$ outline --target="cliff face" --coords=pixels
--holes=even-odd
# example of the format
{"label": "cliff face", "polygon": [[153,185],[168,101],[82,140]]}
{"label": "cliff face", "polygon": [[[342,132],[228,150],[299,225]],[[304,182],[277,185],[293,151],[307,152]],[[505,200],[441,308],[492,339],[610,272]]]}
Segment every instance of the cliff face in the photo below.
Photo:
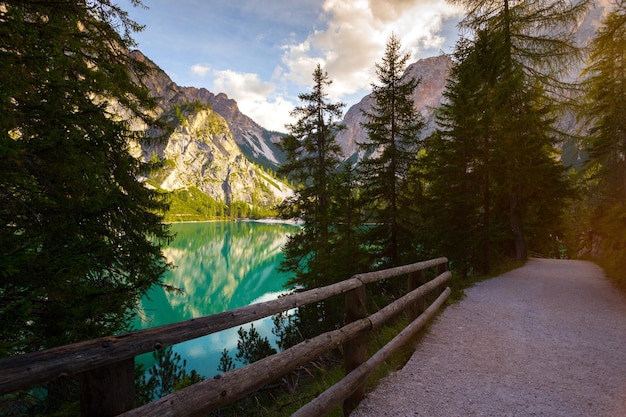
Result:
{"label": "cliff face", "polygon": [[233,135],[234,140],[239,146],[245,156],[252,161],[260,165],[275,168],[283,161],[283,155],[276,145],[282,134],[275,132],[271,132],[263,128],[247,116],[241,113],[235,100],[229,98],[226,94],[220,93],[216,95],[204,88],[188,87],[182,87],[173,82],[166,73],[159,68],[139,51],[130,52],[135,58],[148,64],[154,70],[146,77],[142,77],[142,80],[157,100],[160,110],[166,111],[176,104],[198,102],[209,104],[213,110],[225,119]]}
{"label": "cliff face", "polygon": [[[250,151],[257,153],[259,163],[268,162],[277,166],[279,161],[269,144],[260,139],[249,145],[248,139],[266,135],[270,141],[272,136],[250,119],[240,113],[235,102],[222,94],[215,96],[207,90],[178,86],[161,70],[138,51],[134,51],[135,56],[153,67],[153,71],[141,79],[157,100],[156,115],[175,126],[174,131],[162,142],[147,141],[134,145],[133,152],[144,160],[155,158],[164,161],[164,168],[148,179],[167,191],[195,187],[216,200],[229,204],[234,201],[238,201],[267,206],[276,205],[292,192],[287,185],[269,175],[257,164],[252,163],[242,151],[242,147],[247,146]],[[239,134],[240,141],[245,141],[244,146],[237,143],[234,132]],[[218,109],[225,113],[225,118]]]}
{"label": "cliff face", "polygon": [[226,120],[236,142],[244,154],[251,160],[260,165],[275,168],[280,165],[284,158],[282,153],[276,145],[280,140],[281,134],[275,132],[271,132],[263,128],[247,116],[240,112],[236,100],[230,99],[225,93],[220,93],[216,95],[203,88],[187,87],[180,87],[188,102],[198,101],[210,104],[213,110],[219,114]]}
{"label": "cliff face", "polygon": [[157,181],[162,188],[170,191],[195,186],[204,193],[219,201],[229,204],[234,201],[243,201],[248,203],[270,206],[278,203],[291,193],[289,187],[268,175],[260,168],[252,163],[242,154],[231,133],[224,119],[210,108],[200,110],[183,112],[183,122],[177,126],[166,142],[159,144],[142,144],[143,158],[157,158],[166,161],[164,171],[152,179]]}

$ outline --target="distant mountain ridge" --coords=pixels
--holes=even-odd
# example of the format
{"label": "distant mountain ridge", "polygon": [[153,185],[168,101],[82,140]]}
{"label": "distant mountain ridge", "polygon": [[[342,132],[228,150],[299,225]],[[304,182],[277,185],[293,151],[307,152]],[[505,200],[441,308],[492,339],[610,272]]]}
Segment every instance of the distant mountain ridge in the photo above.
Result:
{"label": "distant mountain ridge", "polygon": [[[157,158],[163,162],[163,168],[145,180],[167,191],[174,191],[195,188],[219,202],[229,205],[235,202],[243,202],[252,206],[271,207],[279,203],[292,193],[290,187],[273,176],[264,166],[274,167],[280,163],[276,146],[271,141],[276,135],[267,131],[239,111],[236,102],[223,94],[214,95],[207,90],[190,87],[180,87],[173,82],[170,77],[139,51],[132,51],[134,58],[148,64],[152,71],[140,78],[157,102],[156,116],[172,124],[174,129],[163,142],[145,141],[134,146],[131,152],[145,160]],[[247,155],[242,151],[247,149]]]}
{"label": "distant mountain ridge", "polygon": [[284,158],[282,153],[276,144],[280,141],[281,133],[272,132],[262,127],[240,111],[235,100],[231,99],[224,93],[215,94],[204,88],[188,87],[182,87],[173,82],[169,76],[140,51],[136,50],[131,52],[134,58],[140,61],[148,63],[154,70],[150,77],[142,80],[150,90],[158,102],[160,107],[164,109],[170,108],[175,103],[190,103],[196,101],[210,105],[212,109],[222,116],[228,124],[235,141],[248,159],[262,166],[274,168],[280,164]]}
{"label": "distant mountain ridge", "polygon": [[[156,70],[143,81],[159,104],[158,117],[171,111],[177,106],[196,102],[209,105],[211,110],[191,111],[188,106],[184,115],[189,125],[178,127],[166,146],[157,147],[144,145],[140,151],[144,158],[150,158],[153,153],[170,161],[177,161],[173,170],[171,162],[167,180],[158,184],[168,189],[176,189],[194,186],[216,199],[226,202],[236,200],[249,202],[258,201],[265,203],[277,202],[287,194],[284,184],[274,186],[275,179],[258,180],[265,175],[247,161],[252,162],[258,166],[276,169],[285,158],[277,145],[283,133],[268,131],[240,111],[236,102],[223,93],[215,94],[203,88],[177,86],[170,77],[139,51],[133,51],[134,57],[149,64]],[[446,54],[419,60],[407,66],[406,75],[421,80],[413,95],[415,107],[424,118],[426,126],[421,133],[425,137],[436,129],[435,110],[442,102],[446,83],[453,64],[451,57]],[[356,162],[364,156],[358,152],[357,142],[368,140],[362,124],[366,121],[362,112],[371,110],[372,98],[369,93],[360,102],[349,108],[345,114],[343,122],[346,128],[338,133],[336,138],[344,153],[345,158]],[[611,0],[597,0],[596,5],[580,23],[574,38],[580,46],[585,45],[593,36],[602,18],[615,7]],[[207,124],[215,123],[216,114],[224,120],[225,131],[206,138]],[[564,150],[564,158],[576,162],[580,157],[576,147],[565,144],[570,147]],[[564,120],[566,130],[574,129],[572,120]],[[570,76],[574,78],[578,75],[580,68],[572,68]]]}

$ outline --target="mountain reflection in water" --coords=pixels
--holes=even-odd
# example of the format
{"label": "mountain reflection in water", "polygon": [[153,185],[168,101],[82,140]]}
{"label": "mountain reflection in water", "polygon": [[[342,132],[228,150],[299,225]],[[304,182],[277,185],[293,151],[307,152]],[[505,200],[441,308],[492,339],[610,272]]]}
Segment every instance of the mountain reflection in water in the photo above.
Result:
{"label": "mountain reflection in water", "polygon": [[[154,288],[140,303],[140,312],[134,323],[136,329],[148,328],[212,314],[276,298],[285,291],[284,285],[290,275],[276,271],[283,257],[281,250],[287,239],[288,235],[297,231],[297,226],[279,223],[245,222],[204,222],[173,224],[171,230],[177,235],[164,251],[168,261],[176,266],[164,276],[164,283],[182,289],[185,293],[166,292],[161,288]],[[239,326],[222,332],[175,345],[174,350],[187,360],[187,370],[195,369],[207,378],[218,373],[217,368],[222,351],[226,347],[234,359],[238,338]],[[260,334],[273,341],[271,317],[254,323]],[[151,367],[152,359],[151,353],[136,358],[141,363]]]}

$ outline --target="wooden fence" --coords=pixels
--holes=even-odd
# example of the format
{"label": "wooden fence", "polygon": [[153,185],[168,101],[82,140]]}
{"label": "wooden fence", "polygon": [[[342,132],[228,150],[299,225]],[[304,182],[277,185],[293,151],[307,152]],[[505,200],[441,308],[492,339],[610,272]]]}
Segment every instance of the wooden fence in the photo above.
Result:
{"label": "wooden fence", "polygon": [[[326,414],[343,401],[344,414],[348,415],[364,396],[365,383],[370,373],[387,359],[393,352],[417,333],[445,301],[451,290],[444,285],[450,278],[445,257],[394,268],[356,275],[342,282],[217,314],[115,336],[101,338],[0,360],[0,395],[28,388],[69,376],[79,376],[81,387],[81,413],[90,416],[202,416],[225,406],[338,347],[343,345],[346,377],[296,412],[296,416],[320,416]],[[346,325],[340,329],[325,333],[242,368],[236,369],[195,384],[138,408],[134,408],[134,358],[138,355],[247,323],[305,305],[317,302],[338,294],[346,294]],[[401,276],[407,276],[408,294],[368,316],[365,307],[365,284]],[[370,358],[366,357],[366,337],[369,330],[377,329],[390,319],[404,311],[408,312],[411,323],[384,347]],[[438,298],[426,309],[425,296],[434,291],[438,292]],[[431,268],[436,271],[435,278],[428,281],[426,271]]]}

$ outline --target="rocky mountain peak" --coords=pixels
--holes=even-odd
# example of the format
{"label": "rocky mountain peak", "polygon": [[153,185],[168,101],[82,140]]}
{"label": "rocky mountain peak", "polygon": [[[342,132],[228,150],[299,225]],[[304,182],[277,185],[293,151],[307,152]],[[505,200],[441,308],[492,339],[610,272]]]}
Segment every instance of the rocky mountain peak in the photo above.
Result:
{"label": "rocky mountain peak", "polygon": [[280,164],[283,159],[282,153],[276,145],[280,140],[281,134],[264,129],[250,118],[241,112],[236,101],[230,98],[225,93],[220,93],[216,95],[203,88],[187,87],[181,88],[189,101],[193,101],[198,100],[205,103],[209,103],[216,112],[226,119],[236,142],[240,147],[242,151],[248,158],[262,166],[275,168]]}
{"label": "rocky mountain peak", "polygon": [[133,57],[147,64],[151,69],[150,73],[139,77],[157,101],[156,115],[170,123],[174,128],[165,141],[157,143],[150,141],[135,145],[133,153],[145,160],[156,158],[164,161],[164,168],[147,180],[166,190],[171,191],[194,187],[216,200],[229,204],[235,201],[270,207],[279,203],[292,192],[288,186],[265,172],[261,166],[250,161],[250,157],[244,154],[242,148],[259,150],[257,161],[278,165],[279,160],[273,152],[272,145],[264,142],[263,137],[272,138],[271,134],[240,112],[236,102],[222,93],[216,95],[203,88],[181,87],[139,51],[132,51]]}
{"label": "rocky mountain peak", "polygon": [[207,104],[225,119],[233,135],[234,140],[248,159],[262,166],[274,169],[282,162],[283,156],[276,144],[280,141],[281,134],[266,130],[240,111],[237,102],[223,93],[214,94],[205,88],[189,87],[182,87],[173,82],[170,77],[140,51],[136,50],[131,52],[134,58],[147,64],[152,70],[148,76],[142,77],[142,81],[151,92],[161,109],[168,109],[177,103],[189,103],[198,102]]}
{"label": "rocky mountain peak", "polygon": [[452,59],[447,55],[441,55],[439,56],[422,59],[408,66],[404,76],[411,76],[420,81],[413,95],[415,104],[415,108],[419,110],[424,117],[428,118],[432,113],[432,109],[438,106],[441,102],[441,97],[446,85],[448,75],[452,67]]}

